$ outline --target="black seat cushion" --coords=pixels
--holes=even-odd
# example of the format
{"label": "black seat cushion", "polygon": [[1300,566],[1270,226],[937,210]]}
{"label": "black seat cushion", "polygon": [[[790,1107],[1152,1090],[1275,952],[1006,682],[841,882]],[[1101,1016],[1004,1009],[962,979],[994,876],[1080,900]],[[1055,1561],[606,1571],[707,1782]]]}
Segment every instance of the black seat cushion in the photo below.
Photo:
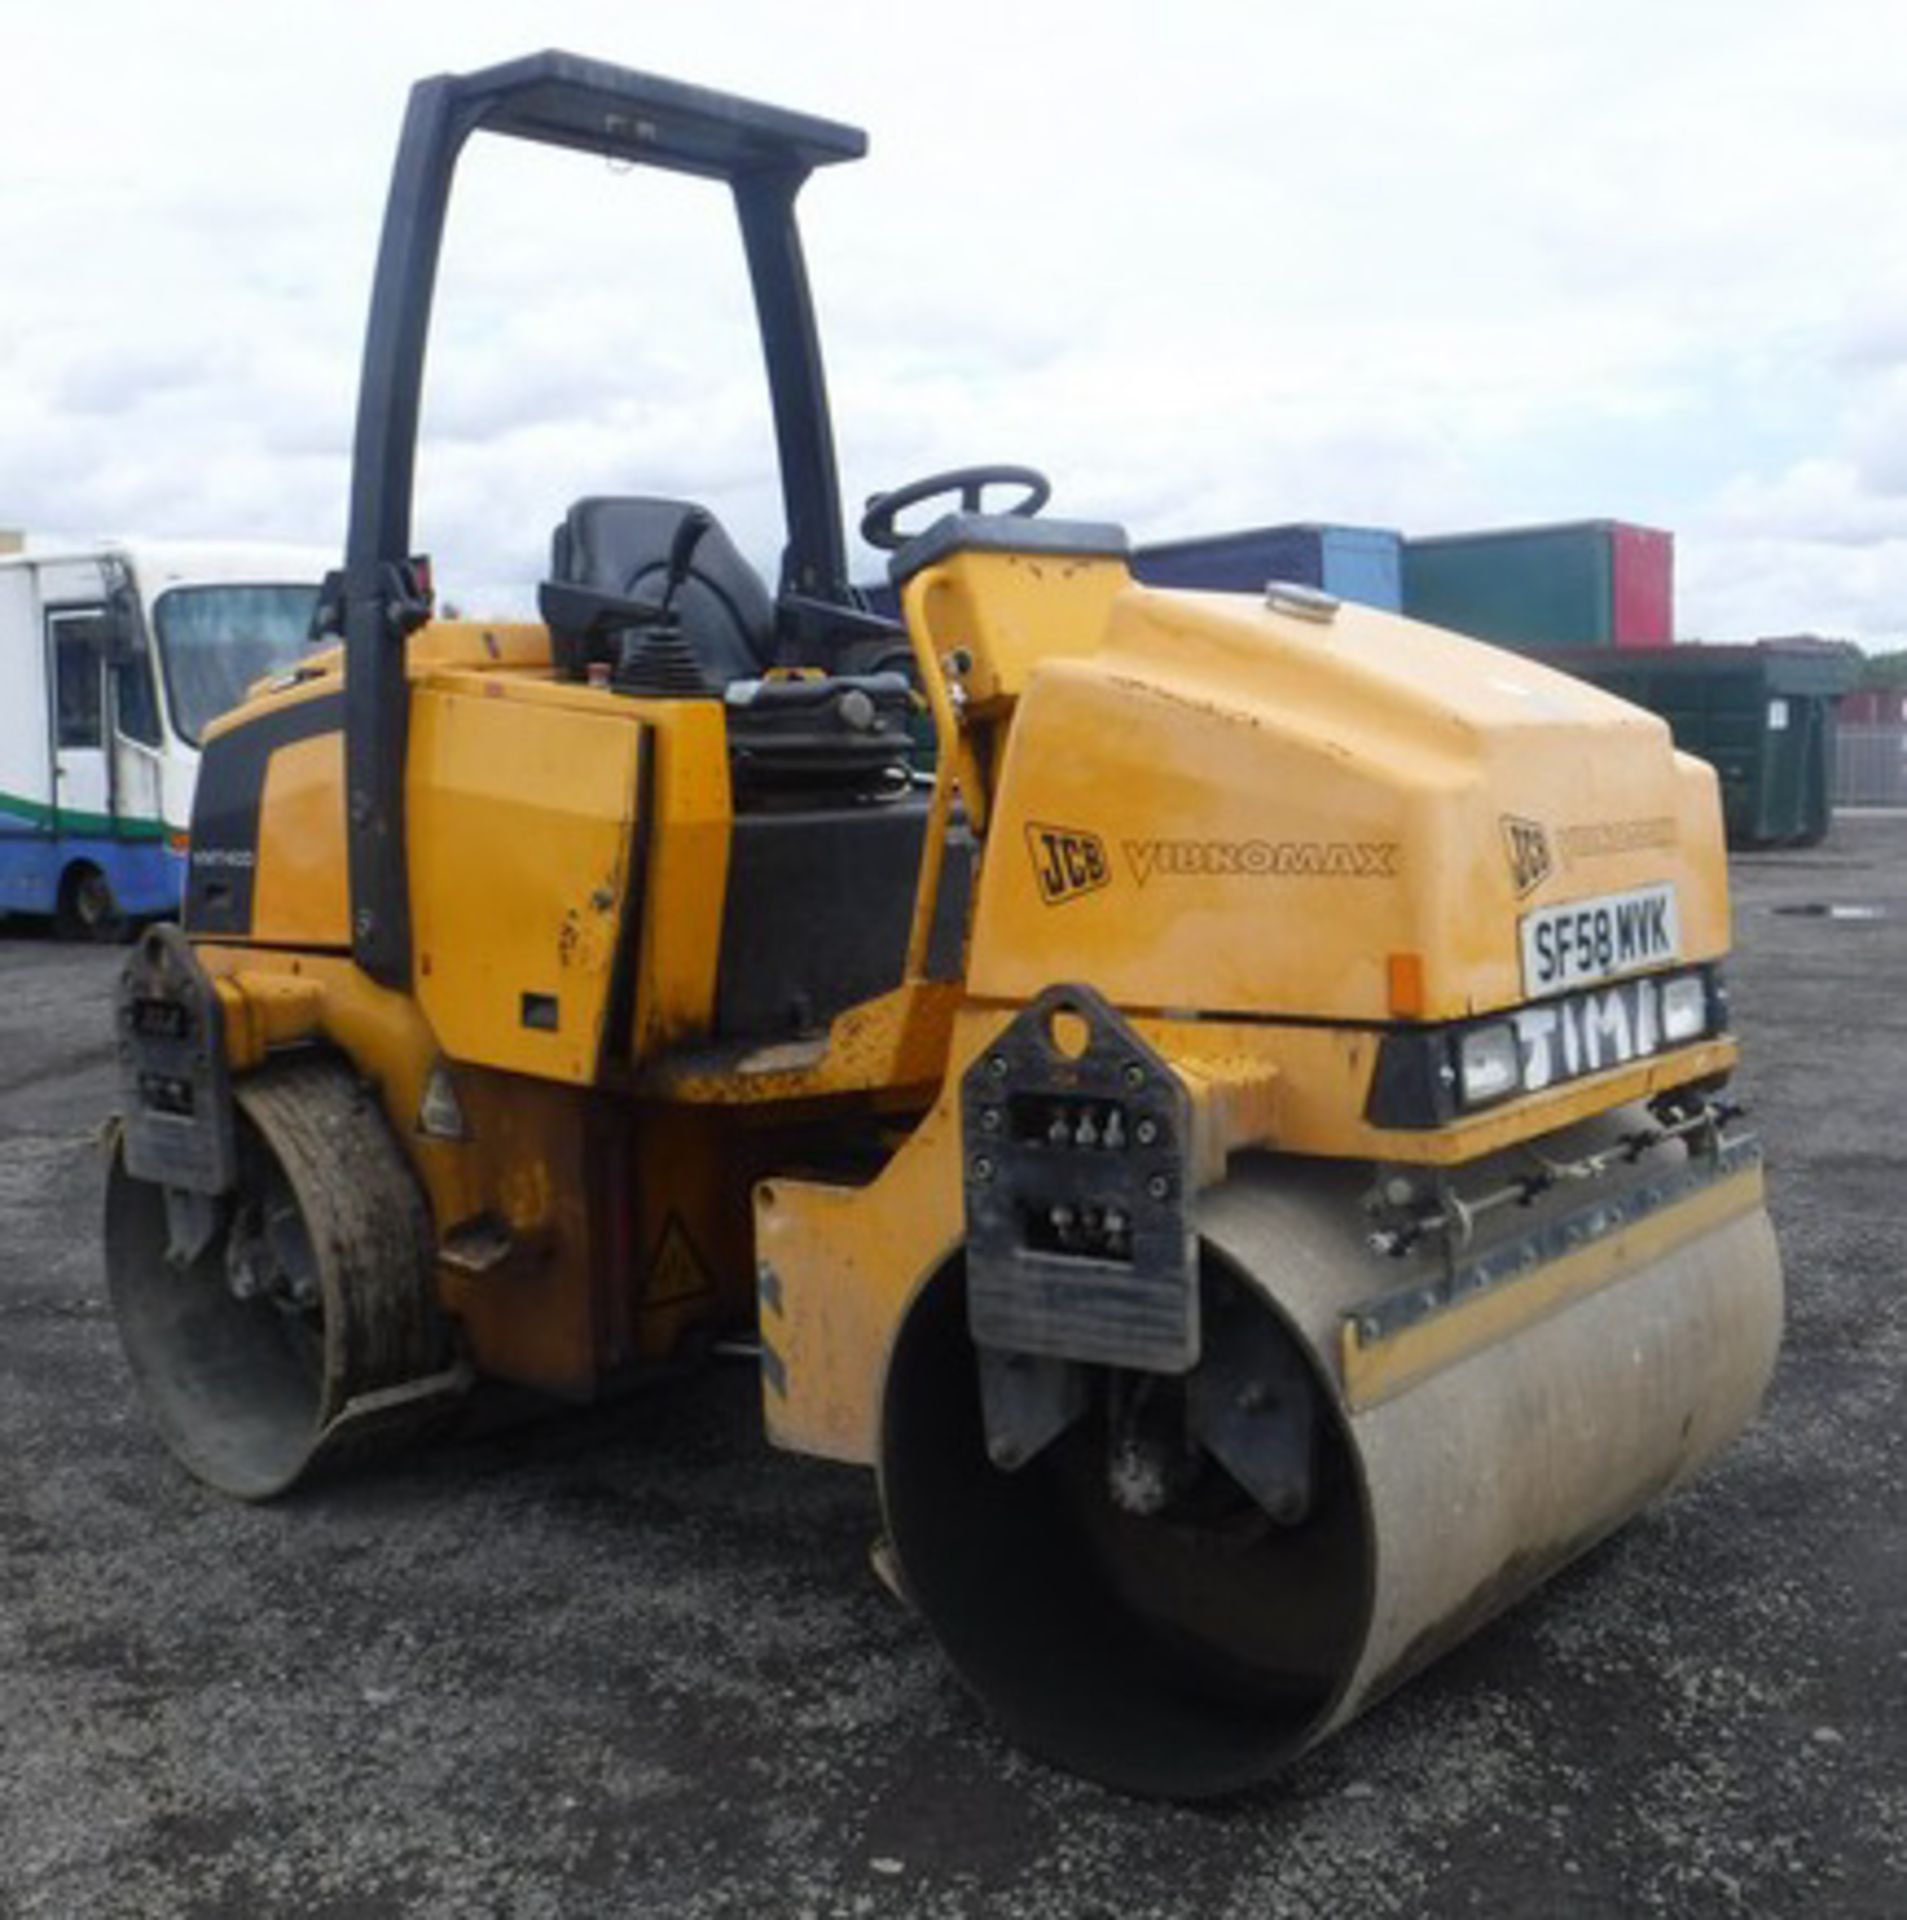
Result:
{"label": "black seat cushion", "polygon": [[[775,605],[763,581],[716,522],[696,543],[689,574],[674,600],[683,633],[712,687],[758,675],[775,661]],[[552,544],[552,580],[629,598],[659,599],[666,583],[668,558],[677,529],[694,504],[660,497],[598,497],[578,501],[555,531]]]}

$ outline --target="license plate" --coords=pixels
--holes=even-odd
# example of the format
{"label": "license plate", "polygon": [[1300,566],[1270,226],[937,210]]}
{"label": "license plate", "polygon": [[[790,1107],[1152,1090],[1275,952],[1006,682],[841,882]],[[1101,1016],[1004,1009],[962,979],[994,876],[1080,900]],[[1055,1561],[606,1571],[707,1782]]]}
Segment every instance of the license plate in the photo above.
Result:
{"label": "license plate", "polygon": [[1578,986],[1658,967],[1679,957],[1679,933],[1674,886],[1663,884],[1541,908],[1520,918],[1523,991],[1526,998],[1537,998]]}

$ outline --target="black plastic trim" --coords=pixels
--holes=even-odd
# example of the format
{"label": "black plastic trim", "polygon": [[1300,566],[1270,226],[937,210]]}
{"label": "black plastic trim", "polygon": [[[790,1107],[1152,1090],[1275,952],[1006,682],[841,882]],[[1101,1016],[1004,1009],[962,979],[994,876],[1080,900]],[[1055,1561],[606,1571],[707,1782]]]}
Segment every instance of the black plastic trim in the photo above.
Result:
{"label": "black plastic trim", "polygon": [[994,515],[957,512],[942,516],[896,552],[888,564],[889,577],[897,586],[926,567],[962,551],[1007,552],[1042,556],[1127,559],[1132,551],[1126,530],[1116,523],[1029,518],[1011,514]]}
{"label": "black plastic trim", "polygon": [[230,1083],[223,1039],[223,1016],[214,987],[180,929],[161,923],[146,929],[122,970],[116,993],[115,1031],[124,1119],[125,1170],[134,1178],[210,1197],[229,1191],[236,1176],[236,1146]]}
{"label": "black plastic trim", "polygon": [[645,922],[655,816],[656,751],[653,730],[646,725],[639,728],[636,816],[631,831],[629,870],[609,981],[597,1067],[599,1082],[613,1070],[629,1066],[633,1061],[636,992],[639,972],[641,931]]}
{"label": "black plastic trim", "polygon": [[[1592,984],[1538,1001],[1525,1002],[1468,1020],[1431,1025],[1394,1027],[1382,1032],[1365,1109],[1367,1123],[1385,1129],[1416,1131],[1447,1126],[1457,1119],[1494,1110],[1527,1096],[1520,1086],[1492,1099],[1466,1104],[1460,1098],[1460,1042],[1467,1033],[1513,1021],[1519,1012],[1577,1002],[1600,990],[1633,984],[1640,979],[1668,980],[1699,972],[1705,984],[1707,1015],[1704,1031],[1690,1040],[1674,1042],[1625,1065],[1671,1058],[1681,1047],[1711,1040],[1728,1031],[1726,989],[1718,963],[1694,963]],[[1542,1091],[1614,1069],[1611,1065],[1555,1075]]]}
{"label": "black plastic trim", "polygon": [[[823,1033],[836,1014],[901,985],[928,809],[924,794],[876,803],[851,798],[831,804],[823,791],[809,805],[737,811],[733,823],[716,984],[712,1037],[718,1042],[782,1040]],[[925,958],[928,979],[957,978],[973,880],[975,848],[963,821],[957,817],[949,826],[944,875]]]}
{"label": "black plastic trim", "polygon": [[213,737],[205,745],[198,770],[191,827],[184,906],[184,926],[193,937],[250,937],[262,791],[270,761],[277,750],[313,736],[337,731],[346,723],[346,702],[343,694],[326,693],[262,712]]}
{"label": "black plastic trim", "polygon": [[[774,419],[787,533],[778,594],[853,607],[840,505],[840,489],[820,343],[793,204],[806,174],[781,171],[736,180],[734,195],[756,305]],[[806,641],[795,609],[778,607],[782,661],[799,665]]]}
{"label": "black plastic trim", "polygon": [[423,84],[448,84],[484,130],[665,169],[731,180],[764,168],[815,167],[862,158],[867,151],[867,135],[859,128],[559,50],[547,50],[492,67]]}

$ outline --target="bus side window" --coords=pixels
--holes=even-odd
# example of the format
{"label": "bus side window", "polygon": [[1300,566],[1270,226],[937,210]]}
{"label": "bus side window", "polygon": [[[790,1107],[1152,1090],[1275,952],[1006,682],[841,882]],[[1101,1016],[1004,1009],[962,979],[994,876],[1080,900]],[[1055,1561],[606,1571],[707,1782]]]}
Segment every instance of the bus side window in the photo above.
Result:
{"label": "bus side window", "polygon": [[150,658],[142,648],[131,657],[118,662],[114,669],[117,731],[125,738],[155,749],[163,744]]}
{"label": "bus side window", "polygon": [[101,677],[99,653],[89,639],[68,639],[62,636],[57,645],[58,743],[61,748],[95,748],[102,745]]}

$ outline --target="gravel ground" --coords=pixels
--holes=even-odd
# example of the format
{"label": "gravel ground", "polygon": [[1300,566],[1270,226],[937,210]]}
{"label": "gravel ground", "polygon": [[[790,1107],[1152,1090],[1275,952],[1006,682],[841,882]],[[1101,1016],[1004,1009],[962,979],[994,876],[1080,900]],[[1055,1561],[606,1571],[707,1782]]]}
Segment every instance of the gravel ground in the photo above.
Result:
{"label": "gravel ground", "polygon": [[[1735,998],[1792,1286],[1789,1339],[1767,1415],[1709,1479],[1639,1522],[1263,1794],[1210,1811],[1126,1802],[1021,1758],[979,1721],[918,1626],[866,1573],[874,1497],[864,1476],[768,1452],[742,1365],[606,1412],[437,1449],[264,1511],[223,1504],[169,1464],[133,1402],[102,1295],[96,1130],[113,1097],[105,1021],[116,955],[0,938],[0,1915],[44,1917],[487,1915],[956,1915],[1873,1914],[1907,1913],[1907,1486],[1898,1393],[1904,1370],[1902,1151],[1893,1127],[1907,1065],[1907,816],[1845,819],[1822,850],[1740,860]],[[1884,905],[1871,922],[1779,913],[1810,902]]]}

